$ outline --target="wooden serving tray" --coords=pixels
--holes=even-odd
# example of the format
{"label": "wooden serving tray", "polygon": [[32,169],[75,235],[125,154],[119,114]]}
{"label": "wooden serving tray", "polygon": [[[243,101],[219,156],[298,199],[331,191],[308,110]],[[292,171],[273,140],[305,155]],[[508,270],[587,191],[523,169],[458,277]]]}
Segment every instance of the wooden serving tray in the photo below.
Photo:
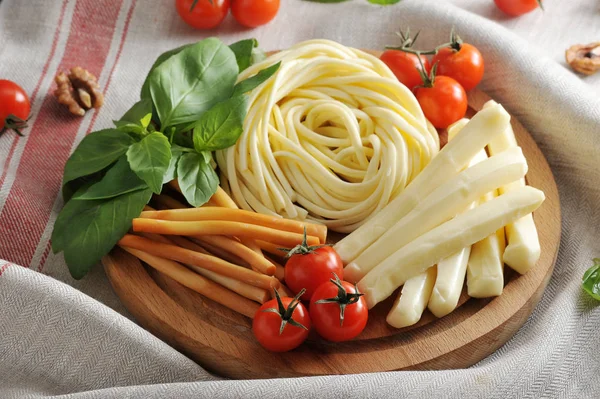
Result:
{"label": "wooden serving tray", "polygon": [[[210,371],[229,378],[271,378],[407,370],[461,368],[470,366],[491,354],[515,334],[527,319],[539,301],[552,273],[560,241],[561,221],[558,191],[552,173],[541,151],[524,127],[513,117],[512,126],[529,164],[528,183],[543,190],[547,200],[535,213],[535,220],[539,233],[542,251],[540,260],[534,269],[522,277],[507,269],[506,285],[501,296],[488,300],[469,299],[463,291],[460,308],[439,320],[427,311],[417,325],[403,329],[394,329],[386,323],[385,318],[396,295],[370,310],[368,326],[357,339],[343,343],[327,343],[313,333],[306,342],[297,349],[286,353],[272,353],[262,348],[255,339],[251,330],[251,320],[212,301],[149,268],[143,266],[136,258],[121,250],[115,249],[101,261],[115,292],[139,324]],[[469,97],[470,115],[480,108],[490,97],[475,90]]]}

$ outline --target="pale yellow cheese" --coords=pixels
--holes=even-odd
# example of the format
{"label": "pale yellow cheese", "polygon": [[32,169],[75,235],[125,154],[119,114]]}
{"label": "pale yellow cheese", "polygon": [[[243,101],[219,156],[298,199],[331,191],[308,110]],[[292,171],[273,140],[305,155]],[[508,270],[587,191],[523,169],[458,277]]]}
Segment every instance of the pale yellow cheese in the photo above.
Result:
{"label": "pale yellow cheese", "polygon": [[[448,180],[435,189],[405,216],[392,227],[345,268],[344,274],[347,281],[358,281],[386,258],[413,240],[452,218],[469,207],[471,203],[495,188],[524,176],[527,170],[527,163],[519,147],[514,147],[502,153],[484,160],[466,169]],[[475,158],[482,159],[485,154]]]}
{"label": "pale yellow cheese", "polygon": [[544,192],[531,187],[523,187],[498,197],[458,216],[429,231],[394,253],[367,274],[358,284],[360,291],[364,293],[369,308],[390,296],[394,290],[405,283],[408,279],[424,272],[427,268],[461,249],[481,240],[506,225],[537,209],[545,199]]}
{"label": "pale yellow cheese", "polygon": [[[467,268],[467,291],[470,297],[483,298],[497,296],[501,295],[504,287],[504,277],[503,268],[504,264],[502,260],[505,244],[504,228],[500,228],[494,233],[480,241],[472,245]],[[497,196],[495,192],[490,192],[483,197],[481,201],[486,202],[491,200]]]}
{"label": "pale yellow cheese", "polygon": [[384,208],[356,230],[337,243],[334,247],[345,263],[351,262],[368,247],[378,239],[399,220],[407,214],[430,193],[442,184],[458,174],[481,149],[495,137],[503,132],[509,126],[510,116],[501,106],[494,106],[478,112],[452,141],[447,144],[399,195]]}
{"label": "pale yellow cheese", "polygon": [[412,278],[406,282],[387,316],[386,320],[392,327],[401,328],[416,324],[421,318],[422,314],[426,307],[436,280],[436,267],[434,266],[429,268],[426,272]]}
{"label": "pale yellow cheese", "polygon": [[[521,274],[525,273],[535,266],[541,255],[541,248],[538,233],[533,219],[533,215],[529,214],[518,220],[506,226],[506,231],[507,245],[503,257],[504,263]],[[509,148],[517,146],[517,142],[511,126],[509,125],[503,133],[493,138],[488,145],[488,152],[492,155],[502,152]],[[503,194],[519,188],[526,185],[524,178],[518,180],[499,188],[499,193]],[[483,108],[492,108],[500,106],[492,100],[485,104]]]}
{"label": "pale yellow cheese", "polygon": [[428,304],[428,309],[437,317],[442,317],[452,312],[456,307],[462,291],[465,279],[467,264],[471,250],[471,246],[467,246],[450,256],[440,261],[437,266],[438,274]]}

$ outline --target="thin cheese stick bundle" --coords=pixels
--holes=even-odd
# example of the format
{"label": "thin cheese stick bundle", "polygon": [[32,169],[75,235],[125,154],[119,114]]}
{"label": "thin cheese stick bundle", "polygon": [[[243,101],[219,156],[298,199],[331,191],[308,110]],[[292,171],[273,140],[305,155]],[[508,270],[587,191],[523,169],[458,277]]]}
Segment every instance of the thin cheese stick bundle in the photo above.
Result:
{"label": "thin cheese stick bundle", "polygon": [[417,206],[417,204],[438,187],[456,175],[467,166],[471,159],[492,139],[503,132],[509,124],[510,116],[501,106],[487,108],[477,113],[466,125],[453,140],[448,143],[440,152],[402,192],[381,211],[370,219],[355,231],[337,243],[334,247],[346,265],[354,260],[367,248],[371,245],[393,226],[397,222]]}
{"label": "thin cheese stick bundle", "polygon": [[[237,265],[242,266],[246,268],[252,268],[249,264],[242,259],[235,255],[221,248],[213,246],[205,242],[199,240],[195,237],[186,237],[202,247],[210,254],[214,256],[218,257],[231,263]],[[184,238],[182,235],[178,237]],[[174,235],[170,237],[175,237]]]}
{"label": "thin cheese stick bundle", "polygon": [[[158,220],[154,219],[136,218],[132,222],[134,232],[145,232],[169,235],[197,236],[202,235],[223,235],[258,239],[268,241],[284,247],[292,248],[302,242],[303,238],[302,234],[288,232],[266,227],[244,223],[229,221],[207,221],[191,222]],[[307,236],[307,243],[311,246],[320,244],[319,238],[314,236]]]}
{"label": "thin cheese stick bundle", "polygon": [[[503,255],[503,262],[522,275],[535,266],[541,255],[541,248],[538,233],[533,219],[533,215],[529,214],[518,220],[506,226],[507,245]],[[509,148],[517,146],[517,142],[512,127],[509,125],[505,131],[499,136],[493,139],[488,145],[488,150],[491,156]],[[499,188],[499,193],[503,194],[524,186],[526,185],[525,179],[520,179]],[[487,108],[498,106],[492,99],[483,106]]]}
{"label": "thin cheese stick bundle", "polygon": [[275,244],[268,242],[260,240],[256,240],[257,245],[264,251],[270,254],[280,257],[285,257],[287,253],[280,245]]}
{"label": "thin cheese stick bundle", "polygon": [[308,235],[314,236],[318,237],[321,243],[325,243],[328,228],[324,225],[302,222],[289,219],[285,219],[278,216],[271,216],[243,210],[218,207],[203,207],[199,208],[178,209],[155,211],[143,211],[139,217],[144,218],[177,221],[233,221],[263,226],[289,232],[303,234],[305,228]]}
{"label": "thin cheese stick bundle", "polygon": [[436,266],[428,268],[426,272],[418,275],[406,281],[401,291],[387,316],[386,321],[392,326],[396,328],[401,328],[410,326],[416,324],[421,318],[422,314],[426,307],[434,286],[436,279]]}
{"label": "thin cheese stick bundle", "polygon": [[171,260],[166,259],[138,250],[124,246],[119,246],[123,249],[149,265],[158,271],[171,278],[181,284],[199,293],[216,302],[252,319],[260,306],[256,303],[221,286],[199,275],[180,264]]}
{"label": "thin cheese stick bundle", "polygon": [[452,218],[469,207],[471,203],[497,187],[524,176],[527,170],[527,164],[520,148],[515,147],[493,157],[484,160],[468,168],[451,178],[434,190],[411,211],[400,220],[344,269],[344,278],[349,281],[358,281],[394,252],[418,237]]}
{"label": "thin cheese stick bundle", "polygon": [[537,209],[545,199],[543,192],[531,187],[523,187],[500,196],[475,208],[457,216],[416,239],[393,254],[366,275],[358,284],[360,291],[364,293],[369,309],[391,295],[395,289],[402,285],[409,279],[423,272],[432,265],[447,257],[463,248],[481,240],[506,225]]}
{"label": "thin cheese stick bundle", "polygon": [[280,283],[276,278],[264,275],[249,269],[229,263],[219,258],[190,250],[177,246],[154,241],[142,237],[126,234],[117,244],[140,250],[156,256],[199,267],[236,279],[259,288],[270,289],[274,287],[278,287]]}
{"label": "thin cheese stick bundle", "polygon": [[[485,298],[501,295],[504,287],[504,275],[503,271],[504,265],[502,257],[505,247],[505,239],[504,228],[500,228],[494,233],[482,240],[472,245],[467,270],[467,286],[469,296],[477,298]],[[486,202],[491,200],[497,196],[497,192],[491,192],[482,198],[481,203]]]}

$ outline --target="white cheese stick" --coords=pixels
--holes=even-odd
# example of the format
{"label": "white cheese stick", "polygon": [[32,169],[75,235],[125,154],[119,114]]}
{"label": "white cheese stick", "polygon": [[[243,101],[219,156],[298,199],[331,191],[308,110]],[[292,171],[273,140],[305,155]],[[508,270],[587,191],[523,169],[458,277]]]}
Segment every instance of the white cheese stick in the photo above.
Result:
{"label": "white cheese stick", "polygon": [[[506,231],[507,245],[503,257],[504,263],[522,275],[535,266],[540,257],[541,251],[538,233],[533,219],[533,215],[529,214],[518,220],[506,226]],[[507,129],[500,135],[493,138],[488,145],[488,152],[492,155],[502,152],[509,148],[517,146],[517,142],[512,128],[509,124]],[[499,193],[503,194],[524,186],[526,185],[524,178],[518,180],[499,188]],[[483,109],[496,107],[499,105],[492,100],[484,105]]]}
{"label": "white cheese stick", "polygon": [[[505,246],[505,241],[504,228],[500,228],[494,233],[480,241],[472,245],[467,268],[467,291],[470,297],[483,298],[497,296],[501,295],[504,287],[504,276],[503,269],[504,265],[502,258]],[[497,196],[497,192],[491,192],[482,197],[481,203],[492,200]]]}
{"label": "white cheese stick", "polygon": [[437,266],[438,274],[428,304],[428,309],[438,318],[442,317],[450,313],[456,309],[464,284],[469,256],[471,251],[471,246],[467,246],[450,256],[439,262]]}
{"label": "white cheese stick", "polygon": [[390,296],[396,288],[402,285],[409,279],[423,272],[432,265],[458,251],[483,239],[504,226],[511,223],[538,208],[545,199],[544,193],[532,187],[523,187],[500,196],[473,209],[461,214],[426,233],[394,253],[366,275],[358,284],[360,291],[364,293],[369,308]]}
{"label": "white cheese stick", "polygon": [[410,279],[405,283],[400,294],[399,294],[386,319],[389,324],[396,328],[402,328],[416,324],[421,318],[422,314],[426,307],[436,280],[436,266],[428,268],[426,272]]}
{"label": "white cheese stick", "polygon": [[[472,202],[502,185],[524,176],[527,170],[527,163],[519,147],[515,147],[493,157],[484,160],[466,169],[455,176],[449,179],[434,190],[411,211],[391,228],[352,262],[345,267],[344,276],[346,280],[355,282],[359,280],[390,255],[413,240],[454,217],[468,208]],[[486,157],[484,153],[478,159]]]}
{"label": "white cheese stick", "polygon": [[487,143],[506,129],[509,124],[510,116],[500,105],[488,108],[477,113],[454,139],[446,145],[400,194],[378,213],[353,232],[337,243],[334,247],[346,265],[352,261],[399,220],[409,212],[432,191],[449,179],[459,173],[480,150],[484,148]]}

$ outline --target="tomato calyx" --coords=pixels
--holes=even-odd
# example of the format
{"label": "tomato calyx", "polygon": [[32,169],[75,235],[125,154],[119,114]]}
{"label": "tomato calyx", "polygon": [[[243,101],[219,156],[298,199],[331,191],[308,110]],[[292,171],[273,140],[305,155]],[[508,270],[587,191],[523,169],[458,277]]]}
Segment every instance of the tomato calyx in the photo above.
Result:
{"label": "tomato calyx", "polygon": [[542,0],[537,0],[537,2],[541,10],[544,11],[544,6],[543,8]]}
{"label": "tomato calyx", "polygon": [[451,31],[449,47],[455,51],[457,52],[461,50],[463,42],[463,40],[456,33],[454,27],[453,27]]}
{"label": "tomato calyx", "polygon": [[293,249],[287,248],[278,248],[279,250],[287,252],[286,258],[290,258],[291,256],[299,254],[302,255],[307,255],[312,253],[319,248],[331,246],[331,244],[326,244],[311,246],[308,245],[307,240],[307,235],[306,228],[304,228],[303,239],[302,243],[297,245]]}
{"label": "tomato calyx", "polygon": [[9,114],[6,118],[4,122],[4,127],[0,131],[0,136],[8,130],[12,130],[20,136],[22,137],[24,136],[21,130],[28,127],[27,121],[22,119],[18,117],[13,114]]}
{"label": "tomato calyx", "polygon": [[437,72],[438,63],[436,62],[433,66],[429,75],[426,72],[423,67],[422,63],[419,58],[419,60],[421,63],[421,68],[418,70],[420,75],[423,82],[423,84],[416,87],[415,89],[420,87],[425,88],[433,88],[434,86],[436,76]]}
{"label": "tomato calyx", "polygon": [[268,308],[263,310],[263,312],[269,312],[278,314],[282,320],[279,331],[279,336],[284,332],[285,327],[288,323],[296,327],[308,330],[308,328],[302,324],[296,321],[292,317],[293,313],[300,302],[300,297],[307,291],[303,288],[293,299],[289,304],[287,308],[285,307],[277,290],[278,289],[274,289],[276,300],[279,308]]}
{"label": "tomato calyx", "polygon": [[356,284],[354,284],[355,289],[356,293],[348,293],[344,287],[343,288],[342,282],[336,274],[332,273],[335,279],[330,279],[330,282],[334,284],[338,289],[338,293],[335,297],[318,300],[313,303],[317,304],[332,303],[337,303],[340,308],[340,326],[343,326],[345,310],[347,306],[357,303],[364,294],[359,292]]}
{"label": "tomato calyx", "polygon": [[[195,8],[199,0],[194,0],[192,3],[189,11],[190,13],[193,12],[194,8]],[[208,0],[211,5],[213,5],[213,0]]]}

